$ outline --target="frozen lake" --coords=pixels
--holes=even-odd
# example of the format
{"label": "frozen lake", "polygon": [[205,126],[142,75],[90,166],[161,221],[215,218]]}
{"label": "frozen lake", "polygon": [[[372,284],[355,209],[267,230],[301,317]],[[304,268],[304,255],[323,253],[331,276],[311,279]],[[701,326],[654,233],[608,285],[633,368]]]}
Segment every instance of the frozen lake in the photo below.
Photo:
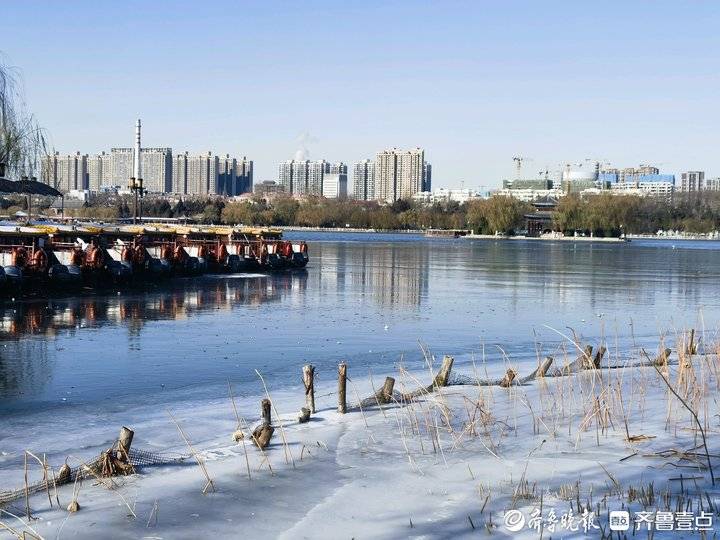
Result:
{"label": "frozen lake", "polygon": [[562,339],[546,325],[568,334],[570,326],[589,340],[605,335],[611,347],[632,341],[654,347],[661,331],[676,332],[689,325],[714,331],[720,315],[720,243],[640,240],[625,244],[513,241],[430,240],[415,235],[291,233],[309,239],[311,260],[306,272],[275,275],[208,276],[193,280],[177,280],[154,290],[72,298],[4,303],[0,309],[0,451],[17,430],[45,421],[91,416],[100,411],[121,414],[126,407],[140,409],[225,396],[227,379],[232,381],[240,397],[259,396],[261,389],[254,369],[260,370],[275,390],[298,387],[302,363],[315,363],[320,384],[332,384],[338,360],[346,360],[354,373],[389,373],[400,360],[410,368],[422,366],[419,342],[427,344],[435,355],[455,354],[458,368],[483,354],[490,362],[503,358],[499,346],[513,358],[534,356],[538,349],[552,347]]}

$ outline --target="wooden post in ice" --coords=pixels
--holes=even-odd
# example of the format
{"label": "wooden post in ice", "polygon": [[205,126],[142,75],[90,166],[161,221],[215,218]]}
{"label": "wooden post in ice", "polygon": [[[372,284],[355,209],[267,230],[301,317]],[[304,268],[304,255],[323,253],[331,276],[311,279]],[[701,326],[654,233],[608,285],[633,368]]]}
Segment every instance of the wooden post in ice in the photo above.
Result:
{"label": "wooden post in ice", "polygon": [[594,357],[593,362],[593,366],[595,369],[599,369],[601,365],[602,359],[607,350],[605,346],[601,345],[597,350]]}
{"label": "wooden post in ice", "polygon": [[118,439],[118,447],[120,454],[120,459],[124,461],[129,461],[129,455],[134,435],[134,431],[124,426],[123,426],[120,431]]}
{"label": "wooden post in ice", "polygon": [[443,359],[441,367],[439,371],[435,377],[433,381],[432,387],[442,387],[447,386],[449,379],[450,374],[454,360],[454,358],[446,355]]}
{"label": "wooden post in ice", "polygon": [[695,344],[695,330],[694,328],[690,330],[689,339],[689,343],[688,343],[686,351],[685,351],[688,356],[691,356],[695,354],[697,350],[697,346]]}
{"label": "wooden post in ice", "polygon": [[391,377],[387,377],[384,384],[382,389],[381,400],[382,403],[387,403],[393,400],[393,392],[395,381],[395,379]]}
{"label": "wooden post in ice", "polygon": [[261,402],[261,411],[262,425],[267,426],[271,425],[271,403],[269,399],[265,398]]}
{"label": "wooden post in ice", "polygon": [[347,366],[345,362],[338,364],[338,412],[344,415],[347,411],[346,393],[347,371]]}
{"label": "wooden post in ice", "polygon": [[306,404],[306,408],[309,409],[312,414],[316,413],[315,405],[314,386],[314,372],[315,368],[310,364],[308,364],[303,367],[303,382],[305,390]]}

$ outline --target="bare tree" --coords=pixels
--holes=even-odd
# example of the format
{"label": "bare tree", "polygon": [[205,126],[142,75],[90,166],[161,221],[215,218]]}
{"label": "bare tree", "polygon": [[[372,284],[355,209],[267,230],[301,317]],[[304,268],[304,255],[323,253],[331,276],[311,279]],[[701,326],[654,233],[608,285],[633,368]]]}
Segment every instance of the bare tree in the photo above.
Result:
{"label": "bare tree", "polygon": [[28,111],[24,99],[24,94],[18,69],[4,62],[0,55],[0,163],[5,164],[5,177],[10,178],[18,178],[22,176],[38,176],[42,156],[47,154],[47,145],[44,131],[38,124],[33,114]]}

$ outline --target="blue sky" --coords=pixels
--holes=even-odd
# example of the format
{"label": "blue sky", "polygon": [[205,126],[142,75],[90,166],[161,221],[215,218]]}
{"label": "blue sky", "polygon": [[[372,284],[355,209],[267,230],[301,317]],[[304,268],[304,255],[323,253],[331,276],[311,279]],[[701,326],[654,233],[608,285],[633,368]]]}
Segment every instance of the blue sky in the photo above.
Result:
{"label": "blue sky", "polygon": [[720,2],[522,2],[518,1],[432,2],[271,2],[67,1],[3,0],[0,49],[9,63],[22,69],[28,105],[50,133],[53,146],[61,152],[93,152],[132,144],[135,117],[143,118],[145,146],[170,146],[176,151],[243,154],[255,160],[256,181],[276,178],[277,162],[293,157],[303,133],[308,134],[310,158],[349,161],[366,158],[387,147],[423,147],[433,166],[434,186],[497,186],[502,178],[513,174],[513,155],[533,158],[525,164],[527,176],[562,163],[599,159],[620,167],[655,162],[667,173],[699,168],[711,176],[720,176],[718,141],[720,81]]}

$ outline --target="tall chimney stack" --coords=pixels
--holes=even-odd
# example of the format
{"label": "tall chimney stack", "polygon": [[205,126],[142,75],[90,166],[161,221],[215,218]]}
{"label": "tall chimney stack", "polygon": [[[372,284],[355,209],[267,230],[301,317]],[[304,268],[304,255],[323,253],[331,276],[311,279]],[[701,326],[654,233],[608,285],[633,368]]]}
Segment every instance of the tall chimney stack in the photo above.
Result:
{"label": "tall chimney stack", "polygon": [[135,141],[134,158],[134,177],[137,179],[141,178],[141,120],[137,118],[136,127]]}

